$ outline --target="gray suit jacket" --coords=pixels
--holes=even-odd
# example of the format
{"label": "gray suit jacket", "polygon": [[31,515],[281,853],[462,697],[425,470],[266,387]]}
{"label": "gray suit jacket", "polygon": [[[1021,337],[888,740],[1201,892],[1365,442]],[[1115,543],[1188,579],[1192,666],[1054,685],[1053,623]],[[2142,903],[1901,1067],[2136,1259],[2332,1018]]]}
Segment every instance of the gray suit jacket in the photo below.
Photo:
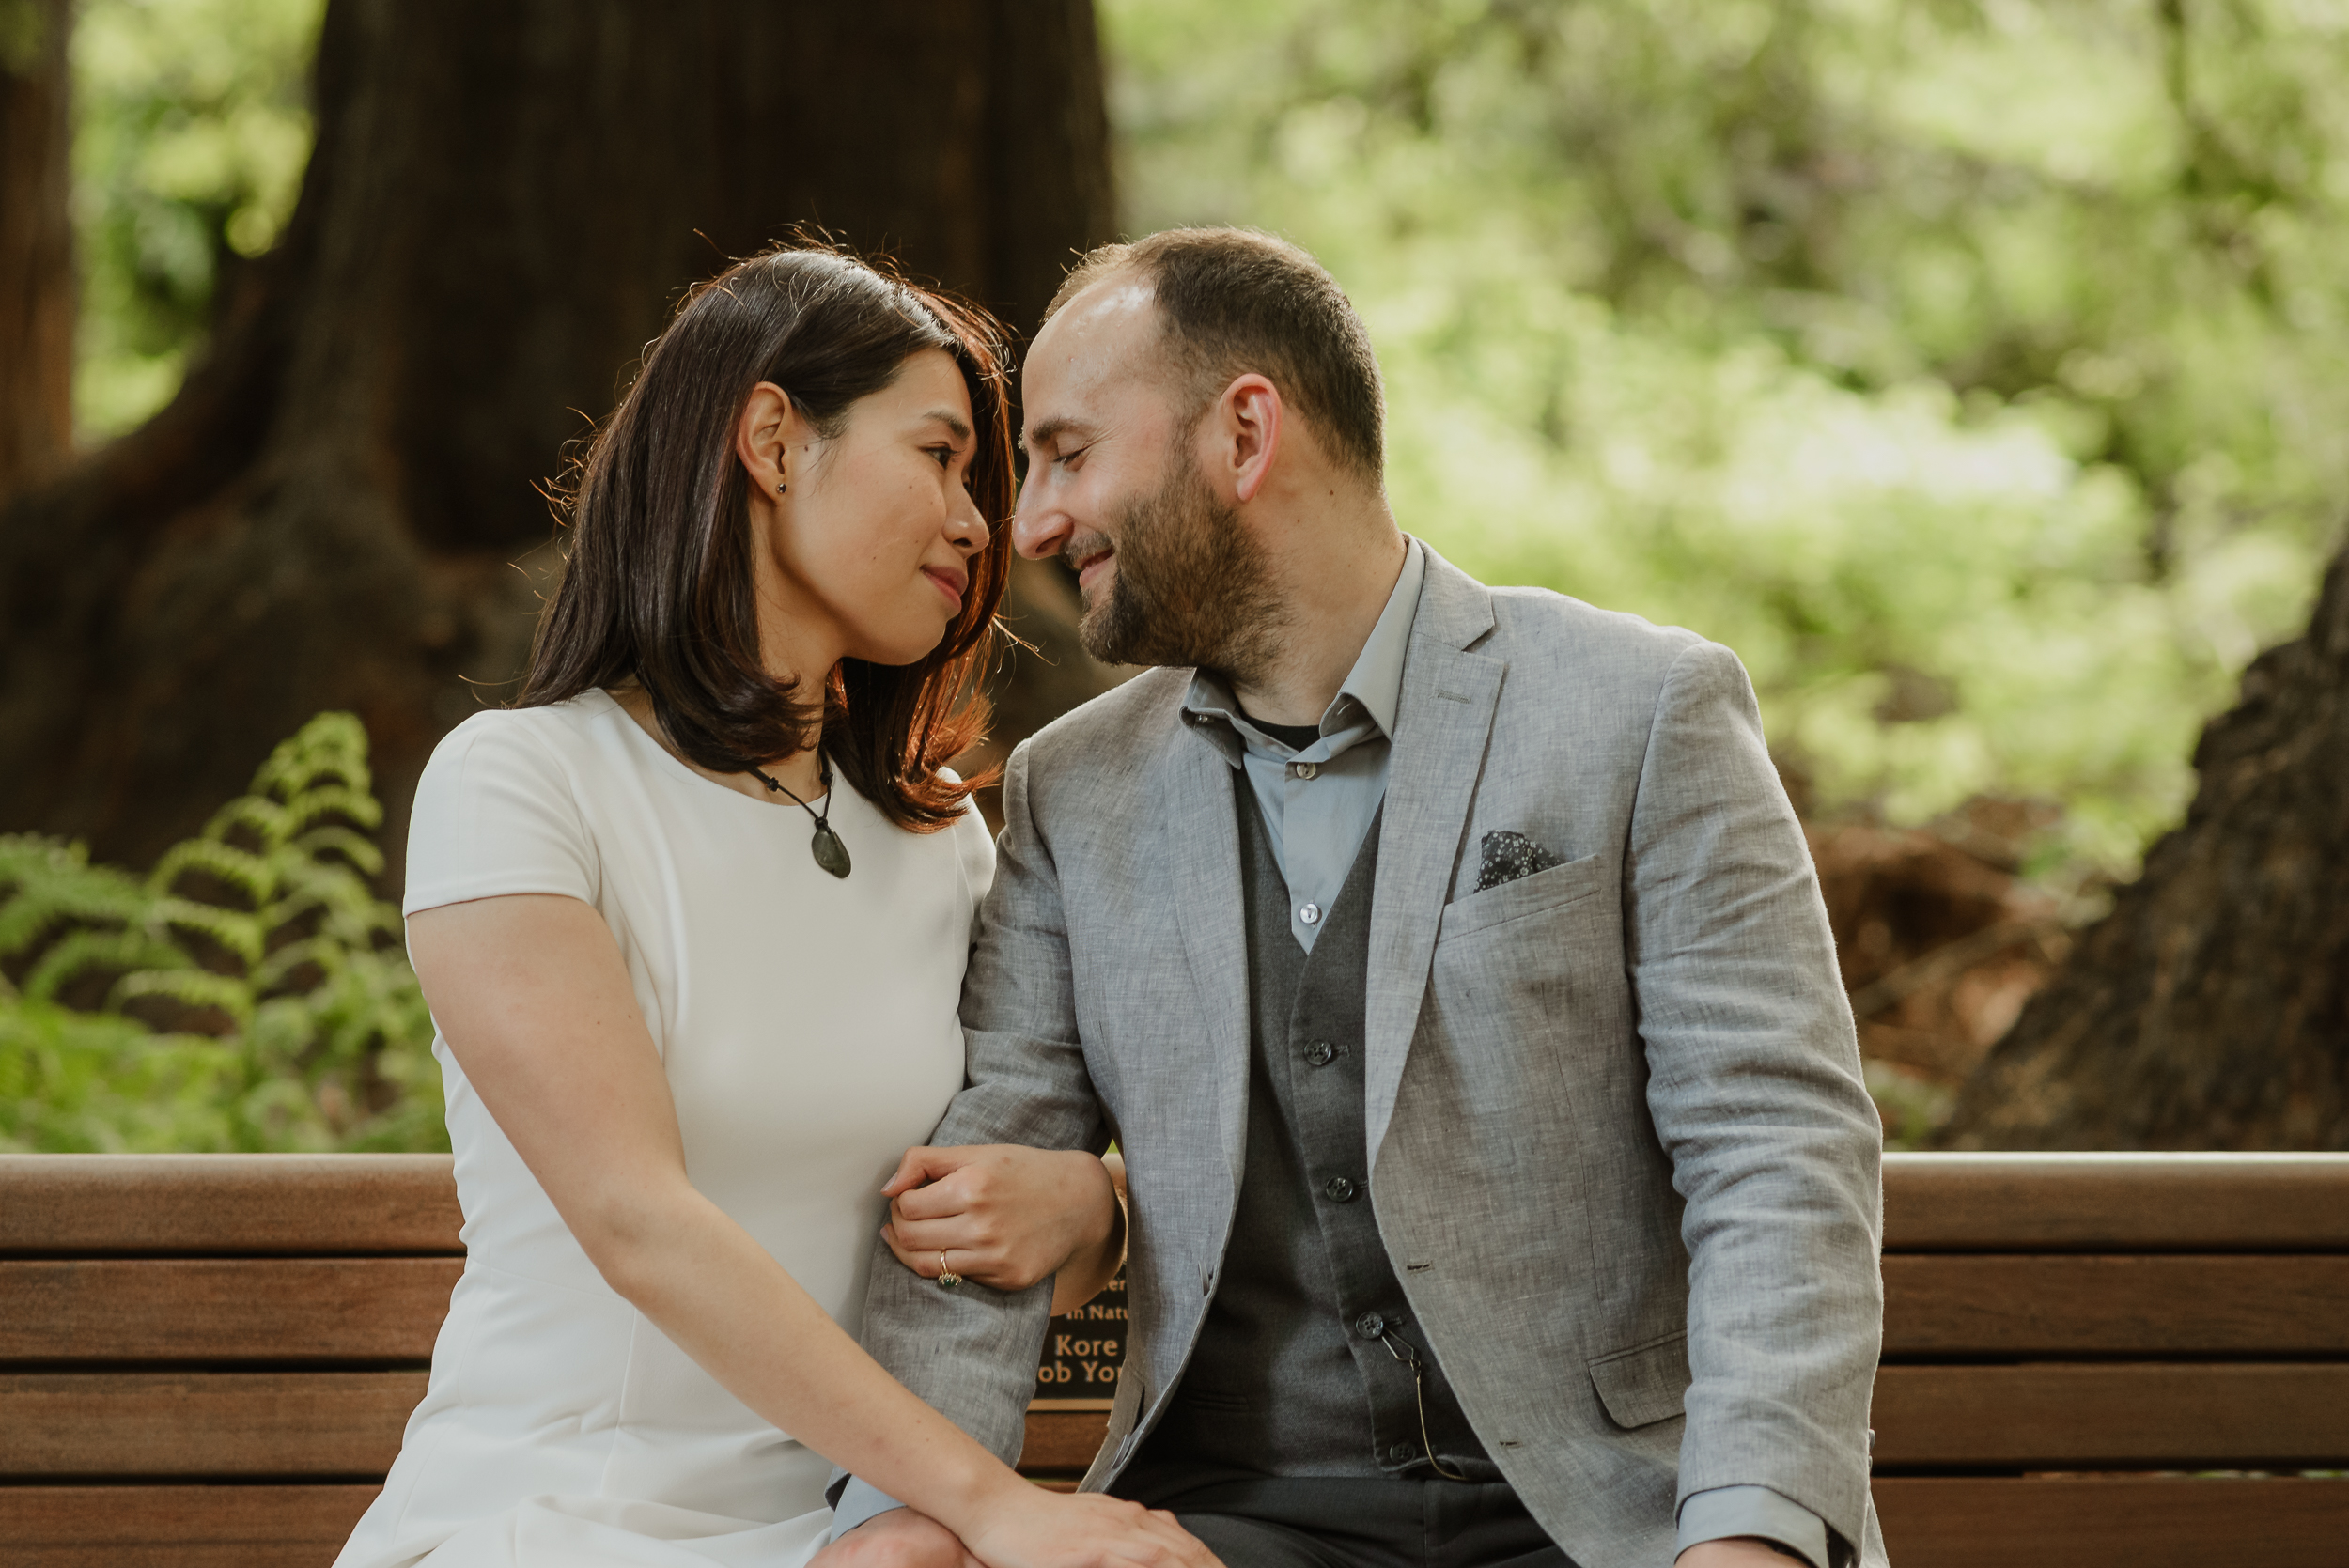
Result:
{"label": "gray suit jacket", "polygon": [[[1765,1484],[1813,1512],[1872,1564],[1883,1561],[1868,1496],[1867,1414],[1881,1330],[1879,1134],[1806,844],[1767,757],[1749,681],[1730,651],[1540,590],[1488,590],[1432,555],[1405,671],[1377,867],[1366,1035],[1368,1142],[1376,1216],[1408,1297],[1485,1445],[1538,1521],[1583,1568],[1669,1564],[1678,1498],[1724,1484]],[[1188,671],[1152,670],[1040,732],[1010,759],[998,867],[963,993],[970,1074],[934,1141],[1124,1149],[1131,1193],[1128,1368],[1088,1487],[1102,1487],[1132,1452],[1183,1369],[1216,1281],[1240,1182],[1249,1073],[1248,988],[1237,821],[1227,763],[1181,719]],[[886,1368],[1008,1461],[1018,1453],[1050,1293],[941,1292],[877,1249],[863,1339]],[[1566,862],[1479,893],[1481,838],[1496,829],[1524,832]]]}

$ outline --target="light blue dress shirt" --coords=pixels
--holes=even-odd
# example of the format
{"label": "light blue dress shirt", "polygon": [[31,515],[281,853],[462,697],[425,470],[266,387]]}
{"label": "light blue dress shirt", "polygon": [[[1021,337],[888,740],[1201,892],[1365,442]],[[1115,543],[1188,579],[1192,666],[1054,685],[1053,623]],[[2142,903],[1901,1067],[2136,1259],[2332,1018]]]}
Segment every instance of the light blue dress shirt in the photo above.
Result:
{"label": "light blue dress shirt", "polygon": [[[1186,723],[1246,776],[1261,810],[1273,853],[1287,885],[1291,932],[1311,952],[1324,914],[1334,903],[1383,800],[1411,630],[1427,568],[1425,548],[1413,539],[1391,596],[1336,696],[1321,715],[1318,740],[1299,750],[1264,732],[1249,720],[1221,675],[1196,671],[1183,710]],[[1828,1568],[1827,1530],[1820,1517],[1774,1490],[1759,1485],[1733,1485],[1692,1494],[1679,1511],[1676,1553],[1706,1540],[1753,1536],[1778,1543],[1820,1568]],[[897,1503],[863,1481],[850,1479],[836,1503],[832,1540]]]}
{"label": "light blue dress shirt", "polygon": [[1246,717],[1223,676],[1203,670],[1195,673],[1184,708],[1185,721],[1246,775],[1261,810],[1273,855],[1287,884],[1291,934],[1310,953],[1325,912],[1334,904],[1384,796],[1405,660],[1426,568],[1424,549],[1413,540],[1389,599],[1346,679],[1319,720],[1320,738],[1300,751],[1268,734]]}

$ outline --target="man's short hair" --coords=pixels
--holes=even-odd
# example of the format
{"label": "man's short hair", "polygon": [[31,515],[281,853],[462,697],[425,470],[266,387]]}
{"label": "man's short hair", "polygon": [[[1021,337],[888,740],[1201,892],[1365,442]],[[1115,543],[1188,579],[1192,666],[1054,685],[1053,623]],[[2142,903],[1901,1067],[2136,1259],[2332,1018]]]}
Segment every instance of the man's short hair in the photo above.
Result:
{"label": "man's short hair", "polygon": [[1317,429],[1332,458],[1377,483],[1383,472],[1383,396],[1379,372],[1365,327],[1334,279],[1305,250],[1270,234],[1232,226],[1168,229],[1133,242],[1103,245],[1089,252],[1068,274],[1044,313],[1047,321],[1076,294],[1107,278],[1131,271],[1150,281],[1162,318],[1169,351],[1189,381],[1194,411],[1204,411],[1236,377],[1253,370],[1271,379],[1285,399]]}

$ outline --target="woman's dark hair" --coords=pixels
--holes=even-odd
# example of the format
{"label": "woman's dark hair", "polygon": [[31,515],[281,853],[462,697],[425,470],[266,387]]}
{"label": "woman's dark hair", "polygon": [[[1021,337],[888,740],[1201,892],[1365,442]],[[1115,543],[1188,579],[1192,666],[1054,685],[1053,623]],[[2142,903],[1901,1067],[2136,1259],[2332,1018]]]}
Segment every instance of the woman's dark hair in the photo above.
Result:
{"label": "woman's dark hair", "polygon": [[[847,254],[821,247],[784,247],[741,261],[689,292],[665,332],[648,348],[640,375],[579,459],[567,507],[572,536],[563,578],[540,619],[519,706],[543,706],[633,679],[644,688],[668,737],[691,760],[716,772],[739,772],[809,748],[820,718],[825,750],[841,777],[901,828],[930,832],[953,823],[976,782],[946,778],[942,765],[981,737],[988,711],[974,680],[992,649],[994,619],[1008,576],[1013,460],[1003,332],[988,315]],[[851,404],[894,383],[910,355],[935,348],[959,365],[973,410],[975,444],[967,488],[993,536],[972,561],[963,608],[933,652],[903,668],[845,659],[823,691],[808,695],[765,670],[757,622],[746,474],[735,452],[735,426],[756,383],[774,382],[825,439],[840,433]]]}

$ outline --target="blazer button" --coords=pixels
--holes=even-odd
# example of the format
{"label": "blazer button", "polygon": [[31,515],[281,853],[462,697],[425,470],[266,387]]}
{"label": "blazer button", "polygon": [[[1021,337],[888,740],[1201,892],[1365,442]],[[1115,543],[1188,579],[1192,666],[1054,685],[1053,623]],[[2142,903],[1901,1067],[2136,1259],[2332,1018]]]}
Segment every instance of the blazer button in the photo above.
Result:
{"label": "blazer button", "polygon": [[1305,1059],[1313,1065],[1318,1067],[1328,1065],[1338,1054],[1335,1047],[1328,1041],[1315,1041],[1305,1049]]}
{"label": "blazer button", "polygon": [[1341,1203],[1351,1202],[1358,1194],[1359,1188],[1353,1181],[1344,1176],[1337,1176],[1330,1179],[1325,1185],[1323,1190],[1326,1196],[1332,1201]]}

